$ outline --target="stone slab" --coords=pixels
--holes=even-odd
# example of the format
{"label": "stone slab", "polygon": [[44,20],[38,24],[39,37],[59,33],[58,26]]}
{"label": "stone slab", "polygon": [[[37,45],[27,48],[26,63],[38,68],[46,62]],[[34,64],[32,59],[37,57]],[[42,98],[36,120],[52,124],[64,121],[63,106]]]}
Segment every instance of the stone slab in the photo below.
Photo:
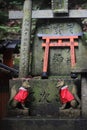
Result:
{"label": "stone slab", "polygon": [[[55,20],[57,21],[52,20],[48,20],[44,19],[46,20],[39,20],[37,24],[36,36],[35,34],[34,39],[34,43],[32,44],[33,50],[32,59],[31,74],[35,76],[36,75],[41,75],[43,70],[43,66],[44,56],[45,49],[46,48],[42,47],[42,43],[46,41],[42,39],[42,36],[67,36],[73,36],[78,34],[82,34],[82,30],[80,24],[72,20],[73,21],[69,20],[70,21],[65,20],[65,22],[62,20]],[[51,75],[51,76],[60,75],[70,75],[71,71],[75,66],[77,68],[75,69],[82,68],[86,68],[87,56],[86,57],[87,53],[86,43],[82,40],[82,36],[81,35],[78,37],[79,38],[74,40],[78,42],[78,47],[75,47],[75,63],[74,67],[71,67],[70,47],[50,47],[49,53],[48,64],[48,76]],[[57,39],[51,39],[50,42],[55,43],[57,43]],[[66,39],[65,41],[67,41]]]}
{"label": "stone slab", "polygon": [[[63,18],[87,18],[87,10],[83,9],[85,10],[69,10],[69,14],[59,15],[58,14],[56,15],[55,16],[52,10],[33,10],[32,13],[32,18],[42,19],[45,18],[60,18],[58,19]],[[9,19],[22,19],[23,17],[23,11],[15,11],[11,10],[13,11],[9,11]]]}
{"label": "stone slab", "polygon": [[17,118],[6,118],[1,121],[0,122],[0,130],[87,130],[87,120],[85,119],[65,119],[49,118],[34,118],[36,117],[30,118],[32,117],[28,118],[24,117],[24,118],[19,117]]}
{"label": "stone slab", "polygon": [[73,73],[82,74],[87,73],[87,68],[75,68],[77,69],[72,69],[71,72]]}
{"label": "stone slab", "polygon": [[28,116],[29,114],[29,110],[27,108],[26,110],[20,109],[10,109],[12,110],[8,110],[7,116],[9,117],[13,117],[24,116]]}

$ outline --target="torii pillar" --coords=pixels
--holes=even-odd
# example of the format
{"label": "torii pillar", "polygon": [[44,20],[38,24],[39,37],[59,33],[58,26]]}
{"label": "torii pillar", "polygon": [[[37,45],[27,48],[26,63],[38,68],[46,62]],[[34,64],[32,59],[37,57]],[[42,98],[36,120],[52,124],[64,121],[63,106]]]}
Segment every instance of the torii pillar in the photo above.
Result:
{"label": "torii pillar", "polygon": [[20,78],[25,77],[29,76],[28,75],[29,69],[29,64],[30,52],[29,54],[30,48],[30,38],[31,28],[31,24],[32,10],[32,0],[25,0],[24,4],[23,13],[23,21],[22,28],[21,43],[20,57],[19,72],[19,76]]}

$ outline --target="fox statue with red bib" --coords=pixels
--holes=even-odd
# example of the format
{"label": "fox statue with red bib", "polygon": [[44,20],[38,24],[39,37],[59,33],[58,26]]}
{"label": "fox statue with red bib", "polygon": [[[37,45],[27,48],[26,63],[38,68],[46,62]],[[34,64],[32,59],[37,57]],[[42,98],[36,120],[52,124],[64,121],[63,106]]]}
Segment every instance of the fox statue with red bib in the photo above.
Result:
{"label": "fox statue with red bib", "polygon": [[72,89],[71,91],[67,85],[65,85],[64,80],[58,80],[56,88],[57,87],[59,90],[59,94],[60,100],[62,104],[62,107],[60,109],[62,110],[68,107],[66,106],[69,105],[71,109],[72,108],[80,108],[81,106],[81,102],[79,97],[77,93],[77,88],[76,87],[78,86],[73,85]]}
{"label": "fox statue with red bib", "polygon": [[29,90],[30,86],[28,81],[26,79],[25,82],[24,80],[22,84],[18,89],[18,90],[17,92],[15,86],[13,86],[11,90],[11,94],[9,102],[9,104],[11,107],[12,108],[16,108],[19,103],[23,109],[27,109],[29,108],[25,107],[25,102],[29,94]]}

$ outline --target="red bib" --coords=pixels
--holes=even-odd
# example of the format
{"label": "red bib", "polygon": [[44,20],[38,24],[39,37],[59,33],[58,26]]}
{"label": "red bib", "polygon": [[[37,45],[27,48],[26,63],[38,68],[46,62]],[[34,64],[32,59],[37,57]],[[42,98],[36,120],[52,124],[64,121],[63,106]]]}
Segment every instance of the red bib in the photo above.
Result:
{"label": "red bib", "polygon": [[30,92],[26,91],[28,90],[22,87],[21,88],[20,86],[19,91],[15,96],[14,99],[19,102],[24,103],[29,93]]}
{"label": "red bib", "polygon": [[69,92],[68,86],[63,86],[65,87],[61,88],[60,93],[60,99],[63,104],[71,101],[74,100],[74,97],[70,91]]}

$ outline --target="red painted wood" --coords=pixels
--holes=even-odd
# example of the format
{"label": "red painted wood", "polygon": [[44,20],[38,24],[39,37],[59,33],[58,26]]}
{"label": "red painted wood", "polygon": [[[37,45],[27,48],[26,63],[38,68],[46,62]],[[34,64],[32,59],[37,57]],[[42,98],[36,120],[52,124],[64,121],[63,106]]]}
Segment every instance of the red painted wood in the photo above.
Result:
{"label": "red painted wood", "polygon": [[47,36],[49,37],[43,36],[42,39],[47,39],[45,38],[54,39],[68,39],[72,38],[77,39],[79,37],[77,36]]}
{"label": "red painted wood", "polygon": [[6,50],[3,54],[3,64],[4,64],[10,67],[13,67],[13,51],[11,50]]}
{"label": "red painted wood", "polygon": [[74,39],[72,37],[70,40],[71,45],[70,46],[70,50],[71,62],[71,66],[74,67],[75,65],[75,54],[74,43]]}
{"label": "red painted wood", "polygon": [[43,68],[43,72],[47,72],[48,65],[48,61],[49,51],[49,43],[50,39],[48,38],[46,38],[46,43],[44,55],[44,59]]}
{"label": "red painted wood", "polygon": [[9,98],[9,93],[7,92],[1,92],[0,95],[0,119],[1,119],[7,115],[7,111],[8,103],[7,105]]}
{"label": "red painted wood", "polygon": [[[49,43],[49,47],[70,47],[71,46],[71,42],[66,42],[62,43],[64,42],[60,43],[59,42],[57,43]],[[74,46],[77,47],[78,46],[78,42],[74,42]],[[46,43],[42,43],[42,47],[46,47]]]}
{"label": "red painted wood", "polygon": [[[59,37],[55,36],[56,37],[52,36],[50,37],[43,37],[41,38],[46,40],[46,43],[42,43],[42,47],[45,47],[44,59],[43,68],[43,72],[47,72],[48,64],[49,49],[51,47],[70,47],[70,51],[71,61],[71,67],[74,67],[75,65],[75,61],[76,63],[75,58],[75,47],[79,46],[78,45],[78,42],[73,42],[75,41],[73,40],[78,38],[78,36],[57,36]],[[59,40],[57,41],[59,42],[54,43],[56,42],[53,43],[49,41],[52,39],[54,40],[55,39]],[[63,39],[67,39],[70,41],[68,42],[64,42],[61,40],[65,40]]]}

